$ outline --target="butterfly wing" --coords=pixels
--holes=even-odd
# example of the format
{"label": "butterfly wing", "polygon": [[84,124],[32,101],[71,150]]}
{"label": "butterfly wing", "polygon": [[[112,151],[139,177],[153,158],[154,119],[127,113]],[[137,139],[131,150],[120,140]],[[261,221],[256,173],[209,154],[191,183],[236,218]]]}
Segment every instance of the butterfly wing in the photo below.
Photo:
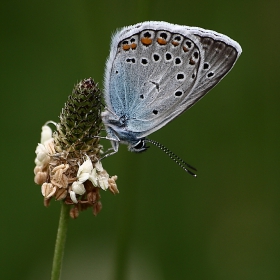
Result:
{"label": "butterfly wing", "polygon": [[226,36],[215,32],[199,28],[182,26],[161,22],[146,22],[124,28],[113,37],[110,56],[107,62],[105,82],[105,96],[107,107],[119,118],[125,116],[126,120],[126,130],[140,138],[144,137],[159,129],[185,111],[197,102],[227,74],[233,66],[241,52],[239,44]]}

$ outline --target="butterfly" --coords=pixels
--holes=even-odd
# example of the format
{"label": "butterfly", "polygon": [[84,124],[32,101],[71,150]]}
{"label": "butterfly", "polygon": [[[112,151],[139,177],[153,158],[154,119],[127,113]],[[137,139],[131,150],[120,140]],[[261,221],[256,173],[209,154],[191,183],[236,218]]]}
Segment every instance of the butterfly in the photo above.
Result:
{"label": "butterfly", "polygon": [[105,83],[104,95],[106,108],[101,115],[107,134],[107,139],[110,139],[113,151],[111,154],[117,152],[120,143],[128,145],[128,149],[133,152],[141,152],[147,149],[146,143],[151,142],[159,147],[163,147],[157,142],[146,137],[161,128],[191,107],[219,82],[232,68],[242,51],[239,44],[225,35],[213,31],[195,27],[184,26],[158,21],[148,21],[123,28],[116,32],[112,38],[110,54],[107,60],[105,71]]}

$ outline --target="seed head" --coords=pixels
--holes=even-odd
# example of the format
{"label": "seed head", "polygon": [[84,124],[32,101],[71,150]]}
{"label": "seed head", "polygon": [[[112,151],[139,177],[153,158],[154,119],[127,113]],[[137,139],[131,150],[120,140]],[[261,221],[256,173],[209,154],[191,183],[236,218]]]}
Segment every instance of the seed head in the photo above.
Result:
{"label": "seed head", "polygon": [[[100,159],[102,152],[99,135],[102,127],[101,112],[101,95],[97,86],[91,78],[83,80],[75,86],[72,93],[69,97],[59,117],[60,122],[56,123],[52,121],[48,121],[42,128],[41,141],[37,146],[35,151],[36,155],[34,172],[35,176],[34,180],[36,184],[41,185],[41,191],[44,198],[44,205],[49,206],[51,199],[60,200],[69,205],[73,205],[70,211],[70,217],[75,218],[79,217],[79,212],[91,207],[94,215],[97,215],[101,210],[102,206],[100,200],[100,190],[109,190],[114,194],[118,193],[116,182],[117,176],[110,177],[105,169],[103,169]],[[55,124],[56,131],[52,132],[49,124]]]}

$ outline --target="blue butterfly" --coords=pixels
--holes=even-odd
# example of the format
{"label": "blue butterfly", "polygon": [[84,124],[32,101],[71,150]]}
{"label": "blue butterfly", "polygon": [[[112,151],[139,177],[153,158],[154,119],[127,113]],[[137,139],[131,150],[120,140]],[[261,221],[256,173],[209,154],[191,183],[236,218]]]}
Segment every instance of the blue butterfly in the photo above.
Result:
{"label": "blue butterfly", "polygon": [[161,128],[195,104],[229,72],[242,52],[240,45],[235,41],[224,35],[213,31],[195,27],[182,26],[163,22],[150,21],[122,28],[112,38],[110,54],[106,64],[105,77],[105,88],[104,92],[106,107],[101,116],[107,133],[107,139],[111,140],[113,150],[111,154],[117,152],[120,143],[128,145],[128,149],[133,152],[141,152],[147,149],[146,143],[150,142],[159,147],[172,157],[186,164],[172,153],[157,142],[146,138],[147,136]]}

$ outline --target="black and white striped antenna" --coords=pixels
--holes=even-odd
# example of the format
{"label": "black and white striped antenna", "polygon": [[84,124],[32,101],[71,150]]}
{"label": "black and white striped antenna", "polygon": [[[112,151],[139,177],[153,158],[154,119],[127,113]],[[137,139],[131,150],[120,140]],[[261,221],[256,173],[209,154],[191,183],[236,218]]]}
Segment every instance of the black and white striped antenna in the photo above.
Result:
{"label": "black and white striped antenna", "polygon": [[152,144],[159,148],[164,152],[174,161],[185,171],[191,175],[195,177],[197,177],[197,175],[192,171],[196,171],[198,170],[184,161],[179,157],[171,151],[164,146],[158,142],[150,139],[145,139],[144,141]]}

